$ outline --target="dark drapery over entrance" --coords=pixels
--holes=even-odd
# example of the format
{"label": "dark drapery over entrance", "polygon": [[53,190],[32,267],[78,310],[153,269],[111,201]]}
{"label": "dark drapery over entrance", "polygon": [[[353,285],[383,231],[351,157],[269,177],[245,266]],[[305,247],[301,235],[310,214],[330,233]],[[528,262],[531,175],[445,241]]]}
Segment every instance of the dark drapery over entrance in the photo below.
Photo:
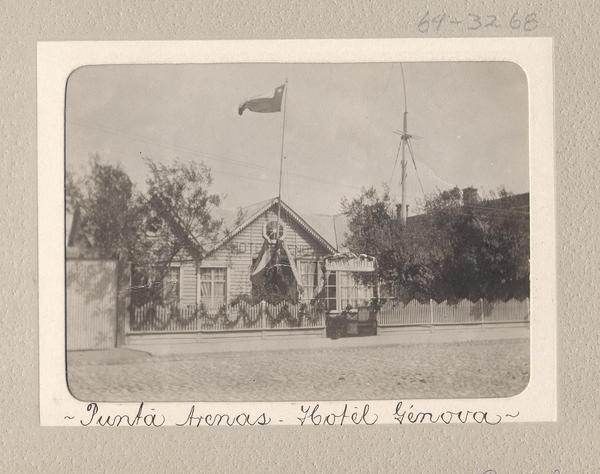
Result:
{"label": "dark drapery over entrance", "polygon": [[279,239],[274,243],[270,243],[265,239],[263,246],[256,260],[251,269],[252,295],[254,298],[271,302],[277,302],[284,299],[293,302],[297,302],[303,290],[295,263],[283,239]]}

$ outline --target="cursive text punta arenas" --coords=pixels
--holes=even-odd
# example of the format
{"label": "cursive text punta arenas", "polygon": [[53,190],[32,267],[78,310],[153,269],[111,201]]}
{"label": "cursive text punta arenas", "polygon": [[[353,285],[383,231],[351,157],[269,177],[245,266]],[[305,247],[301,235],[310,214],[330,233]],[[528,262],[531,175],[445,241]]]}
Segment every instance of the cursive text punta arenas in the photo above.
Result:
{"label": "cursive text punta arenas", "polygon": [[[88,403],[86,410],[88,413],[88,417],[80,419],[80,424],[83,426],[97,425],[98,426],[140,426],[157,427],[162,426],[165,422],[165,417],[155,413],[143,413],[145,403],[141,402],[134,417],[127,414],[105,415],[99,415],[99,407],[96,402]],[[153,407],[150,412],[154,411]]]}
{"label": "cursive text punta arenas", "polygon": [[215,413],[195,414],[195,405],[192,405],[188,413],[186,420],[180,423],[176,423],[176,426],[190,426],[194,427],[207,426],[252,426],[256,425],[263,426],[270,424],[271,420],[264,412],[259,414],[258,416],[253,416],[247,413],[228,414],[226,413]]}

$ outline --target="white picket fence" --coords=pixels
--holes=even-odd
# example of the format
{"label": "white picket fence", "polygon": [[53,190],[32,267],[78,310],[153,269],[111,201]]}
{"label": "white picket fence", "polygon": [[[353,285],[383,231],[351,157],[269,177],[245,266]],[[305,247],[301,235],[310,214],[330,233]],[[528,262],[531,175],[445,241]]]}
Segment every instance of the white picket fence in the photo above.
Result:
{"label": "white picket fence", "polygon": [[[201,311],[199,305],[160,305],[151,303],[133,308],[127,329],[127,333],[156,332],[238,331],[254,330],[323,328],[326,323],[326,312],[309,305],[305,306],[284,302],[274,305],[263,302],[253,305],[245,302],[224,307],[221,311]],[[529,318],[529,299],[521,301],[513,300],[493,302],[482,300],[474,301],[464,300],[454,303],[431,301],[423,303],[413,300],[406,304],[396,300],[386,301],[376,313],[377,325],[382,326],[431,326],[528,322]],[[280,317],[285,307],[290,315],[286,318]]]}
{"label": "white picket fence", "polygon": [[[302,313],[300,305],[283,302],[274,305],[264,302],[252,305],[246,302],[240,302],[234,305],[230,305],[210,311],[201,311],[199,305],[181,305],[177,304],[165,305],[150,303],[140,306],[134,307],[129,322],[128,333],[145,332],[177,332],[254,330],[277,329],[300,329],[325,327],[325,313],[307,305]],[[290,315],[286,318],[279,317],[285,307]]]}
{"label": "white picket fence", "polygon": [[466,300],[462,300],[457,303],[449,303],[445,301],[440,303],[431,300],[425,303],[413,300],[405,304],[396,300],[390,300],[384,303],[377,315],[377,321],[380,326],[444,325],[525,322],[529,321],[529,299],[521,300],[512,299],[508,301],[491,302],[484,300],[480,300],[473,302]]}

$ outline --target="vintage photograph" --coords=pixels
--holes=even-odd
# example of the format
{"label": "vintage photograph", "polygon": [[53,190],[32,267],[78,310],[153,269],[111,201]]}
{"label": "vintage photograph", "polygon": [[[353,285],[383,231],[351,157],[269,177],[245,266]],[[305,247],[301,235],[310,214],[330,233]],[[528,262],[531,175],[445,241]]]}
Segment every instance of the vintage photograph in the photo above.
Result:
{"label": "vintage photograph", "polygon": [[83,66],[72,72],[66,86],[65,121],[66,377],[70,393],[79,400],[100,402],[357,400],[497,398],[516,396],[526,388],[530,374],[530,331],[529,104],[527,76],[517,64],[503,61],[437,62],[153,64]]}

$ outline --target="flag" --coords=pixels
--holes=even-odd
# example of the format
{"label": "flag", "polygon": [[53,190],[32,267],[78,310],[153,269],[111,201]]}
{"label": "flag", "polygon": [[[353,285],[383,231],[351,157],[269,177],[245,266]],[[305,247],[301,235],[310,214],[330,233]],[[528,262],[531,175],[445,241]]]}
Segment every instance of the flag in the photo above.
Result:
{"label": "flag", "polygon": [[301,294],[304,290],[294,259],[287,246],[283,240],[278,240],[276,244],[272,245],[265,239],[261,250],[258,257],[250,269],[251,275],[250,279],[253,285],[260,287],[276,288],[278,292],[289,297],[293,300],[297,300],[299,294]]}
{"label": "flag", "polygon": [[239,115],[242,115],[245,110],[247,109],[253,112],[264,113],[280,112],[285,87],[285,83],[275,89],[272,97],[261,97],[250,99],[240,105],[238,111]]}

